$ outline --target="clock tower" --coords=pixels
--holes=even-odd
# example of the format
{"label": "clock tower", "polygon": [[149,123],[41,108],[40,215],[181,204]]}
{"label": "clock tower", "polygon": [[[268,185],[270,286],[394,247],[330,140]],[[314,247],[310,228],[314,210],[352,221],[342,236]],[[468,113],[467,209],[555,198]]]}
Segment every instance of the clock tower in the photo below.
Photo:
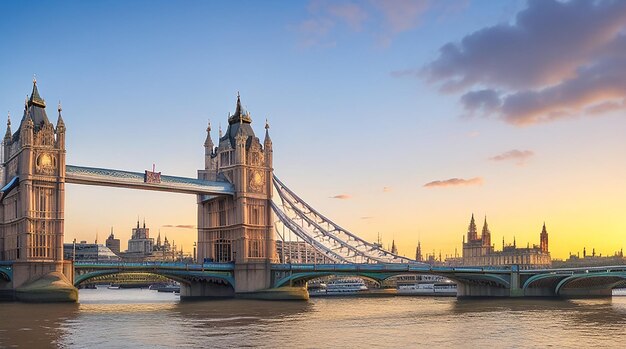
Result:
{"label": "clock tower", "polygon": [[[49,120],[46,113],[46,104],[39,94],[36,80],[33,80],[32,94],[26,99],[23,116],[16,131],[12,133],[10,119],[7,123],[7,130],[3,141],[4,149],[4,157],[3,190],[0,194],[0,260],[13,261],[13,273],[12,286],[16,291],[16,298],[23,300],[59,300],[76,301],[77,292],[73,285],[73,270],[71,261],[64,261],[63,254],[65,161],[65,126],[61,113],[61,105],[58,106],[58,116],[56,128]],[[29,293],[34,282],[43,283],[42,278],[50,284],[45,290]]]}
{"label": "clock tower", "polygon": [[218,147],[215,147],[211,137],[211,126],[207,127],[207,137],[205,141],[205,169],[198,172],[199,179],[227,181],[234,185],[235,193],[232,197],[209,198],[200,196],[198,202],[198,262],[235,262],[235,293],[242,293],[259,291],[270,287],[270,263],[276,260],[276,254],[271,206],[273,170],[272,165],[272,144],[269,135],[269,124],[265,125],[265,138],[262,144],[251,127],[252,121],[250,113],[243,108],[238,94],[234,114],[228,116],[228,127],[223,135],[220,128]]}

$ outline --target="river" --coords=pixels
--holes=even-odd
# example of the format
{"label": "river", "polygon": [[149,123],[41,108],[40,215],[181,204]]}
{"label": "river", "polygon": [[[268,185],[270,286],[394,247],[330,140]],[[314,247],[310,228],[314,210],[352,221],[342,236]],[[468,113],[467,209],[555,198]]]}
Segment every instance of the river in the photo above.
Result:
{"label": "river", "polygon": [[578,300],[512,299],[458,300],[454,298],[402,297],[368,298],[314,298],[307,302],[283,302],[240,300],[228,300],[193,302],[180,302],[177,295],[147,290],[132,289],[112,290],[101,288],[97,290],[80,290],[80,304],[38,304],[0,303],[0,347],[37,348],[201,348],[259,347],[264,348],[353,348],[374,347],[397,348],[436,347],[623,347],[626,342],[626,297]]}

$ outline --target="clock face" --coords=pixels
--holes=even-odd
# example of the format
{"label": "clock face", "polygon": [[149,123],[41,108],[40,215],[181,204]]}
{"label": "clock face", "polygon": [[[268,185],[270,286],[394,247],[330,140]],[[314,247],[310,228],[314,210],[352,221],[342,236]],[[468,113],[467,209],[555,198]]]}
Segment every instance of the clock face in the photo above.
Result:
{"label": "clock face", "polygon": [[263,174],[259,171],[254,170],[251,174],[250,181],[250,185],[251,189],[258,191],[262,188],[263,184]]}
{"label": "clock face", "polygon": [[51,155],[46,153],[39,156],[38,163],[39,166],[42,167],[47,167],[52,166],[52,159]]}
{"label": "clock face", "polygon": [[262,184],[263,180],[261,173],[258,171],[254,171],[253,176],[253,183],[258,186],[259,186]]}
{"label": "clock face", "polygon": [[37,157],[36,166],[37,173],[46,174],[53,174],[55,171],[55,167],[56,163],[55,159],[53,155],[48,153],[42,153]]}

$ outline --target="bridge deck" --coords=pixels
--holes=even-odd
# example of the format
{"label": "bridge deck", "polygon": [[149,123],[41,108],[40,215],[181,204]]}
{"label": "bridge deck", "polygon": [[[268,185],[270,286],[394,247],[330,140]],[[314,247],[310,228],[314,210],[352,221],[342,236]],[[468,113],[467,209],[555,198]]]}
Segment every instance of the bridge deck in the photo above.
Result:
{"label": "bridge deck", "polygon": [[207,181],[199,179],[162,175],[160,183],[146,183],[144,177],[144,173],[126,171],[111,169],[96,168],[68,165],[66,167],[66,182],[69,183],[139,189],[183,193],[188,194],[213,195],[234,195],[234,186],[228,182],[214,181]]}

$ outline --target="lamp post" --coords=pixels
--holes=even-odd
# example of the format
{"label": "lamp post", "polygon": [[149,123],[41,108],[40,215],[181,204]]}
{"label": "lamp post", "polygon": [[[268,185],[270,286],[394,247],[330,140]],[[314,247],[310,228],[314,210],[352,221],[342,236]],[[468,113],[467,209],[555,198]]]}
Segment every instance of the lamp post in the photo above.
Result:
{"label": "lamp post", "polygon": [[193,262],[196,263],[197,263],[196,258],[196,250],[197,244],[194,240],[193,247]]}
{"label": "lamp post", "polygon": [[76,250],[76,238],[74,238],[73,241],[73,255],[72,259],[73,263],[75,262]]}

